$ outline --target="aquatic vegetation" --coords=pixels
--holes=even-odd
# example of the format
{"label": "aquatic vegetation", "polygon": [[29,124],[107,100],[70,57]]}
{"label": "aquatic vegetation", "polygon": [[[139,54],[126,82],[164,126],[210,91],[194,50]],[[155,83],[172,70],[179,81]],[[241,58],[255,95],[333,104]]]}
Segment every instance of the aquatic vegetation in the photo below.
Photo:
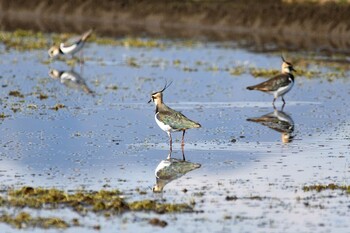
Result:
{"label": "aquatic vegetation", "polygon": [[40,93],[37,98],[41,100],[47,99],[48,97],[48,95],[41,93]]}
{"label": "aquatic vegetation", "polygon": [[16,90],[14,91],[10,91],[8,95],[11,96],[22,98],[24,98],[24,96],[20,91]]}
{"label": "aquatic vegetation", "polygon": [[[42,49],[47,49],[54,44],[58,44],[76,35],[67,33],[57,34],[52,34],[48,35],[41,32],[36,32],[29,30],[24,30],[20,29],[12,32],[4,31],[0,31],[0,37],[2,42],[6,47],[21,51],[33,50]],[[129,47],[144,48],[164,48],[168,45],[164,42],[157,40],[147,39],[128,37],[120,39],[101,37],[97,37],[96,35],[92,35],[89,39],[89,43],[90,42],[102,45],[108,45]],[[183,45],[194,44],[192,43],[185,43],[184,41]]]}
{"label": "aquatic vegetation", "polygon": [[158,213],[162,213],[181,212],[192,212],[193,208],[187,204],[175,204],[159,203],[153,200],[144,200],[142,201],[136,201],[129,204],[130,210],[135,211],[153,211]]}
{"label": "aquatic vegetation", "polygon": [[138,68],[140,68],[140,66],[137,62],[136,58],[132,57],[130,58],[128,58],[127,61],[127,65],[131,67]]}
{"label": "aquatic vegetation", "polygon": [[[73,211],[77,212],[83,216],[89,213],[103,214],[102,216],[108,217],[130,211],[151,211],[157,213],[188,212],[192,212],[194,208],[189,205],[184,203],[178,204],[163,203],[153,200],[128,201],[122,196],[122,192],[118,190],[81,191],[69,192],[53,188],[48,189],[25,186],[19,189],[11,189],[0,197],[0,204],[1,208],[17,208],[44,209],[49,210],[69,208]],[[65,228],[71,226],[67,222],[59,218],[51,218],[33,217],[26,212],[22,212],[15,217],[5,213],[0,216],[0,221],[11,225],[17,228],[30,227],[53,228]],[[167,224],[163,221],[158,221],[152,220],[150,224],[165,227]],[[73,219],[71,222],[75,225],[80,225],[78,219]]]}
{"label": "aquatic vegetation", "polygon": [[[325,78],[329,81],[330,81],[334,78],[341,78],[346,77],[346,75],[345,71],[341,72],[333,72],[323,73],[320,71],[310,70],[306,69],[302,69],[298,68],[294,75],[298,77],[301,76],[305,77],[309,79],[314,78]],[[280,70],[274,69],[269,69],[251,68],[250,67],[249,72],[252,76],[257,77],[271,78],[281,73]],[[239,70],[240,73],[237,75],[244,73],[244,70]],[[230,72],[231,74],[236,75],[235,73]]]}
{"label": "aquatic vegetation", "polygon": [[17,49],[15,50],[24,51],[29,50],[40,49],[48,47],[49,43],[48,39],[46,37],[43,33],[39,32],[35,32],[30,30],[17,30],[13,32],[9,32],[1,31],[0,33],[0,37],[3,44],[8,48]]}
{"label": "aquatic vegetation", "polygon": [[332,184],[320,185],[315,185],[305,186],[303,187],[303,191],[307,192],[310,191],[315,191],[319,192],[327,190],[339,190],[344,191],[349,194],[350,194],[350,185],[339,185],[331,183]]}
{"label": "aquatic vegetation", "polygon": [[0,113],[0,119],[3,119],[9,117],[9,115],[7,115],[4,113]]}
{"label": "aquatic vegetation", "polygon": [[63,104],[57,103],[59,104],[57,104],[50,108],[52,110],[58,111],[58,110],[67,107]]}
{"label": "aquatic vegetation", "polygon": [[265,77],[270,78],[276,75],[280,74],[280,71],[275,69],[263,69],[255,68],[251,68],[249,71],[252,76],[257,77]]}
{"label": "aquatic vegetation", "polygon": [[239,76],[246,72],[245,68],[243,66],[240,66],[236,67],[229,69],[229,73],[232,75],[237,76]]}

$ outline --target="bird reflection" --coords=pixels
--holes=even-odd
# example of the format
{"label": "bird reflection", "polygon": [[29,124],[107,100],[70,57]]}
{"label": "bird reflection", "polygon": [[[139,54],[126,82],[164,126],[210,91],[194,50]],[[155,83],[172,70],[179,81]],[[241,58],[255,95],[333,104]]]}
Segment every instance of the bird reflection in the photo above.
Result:
{"label": "bird reflection", "polygon": [[54,79],[59,79],[61,83],[65,85],[66,87],[82,91],[86,93],[94,96],[94,92],[88,87],[85,81],[81,76],[80,74],[72,70],[73,71],[59,71],[55,69],[51,69],[49,72],[49,76]]}
{"label": "bird reflection", "polygon": [[181,177],[187,173],[193,170],[197,169],[201,167],[201,164],[189,162],[185,160],[184,152],[182,151],[183,155],[183,159],[179,159],[171,158],[171,151],[170,151],[167,157],[167,159],[161,161],[155,169],[156,183],[153,188],[153,192],[157,192],[158,193],[162,192],[165,186],[169,183]]}
{"label": "bird reflection", "polygon": [[293,138],[294,138],[293,134],[294,130],[294,122],[290,115],[286,114],[288,113],[283,112],[283,107],[280,111],[275,108],[274,107],[274,111],[270,113],[263,115],[259,117],[249,118],[246,120],[249,121],[259,123],[281,133],[281,139],[283,143],[287,143],[292,142]]}

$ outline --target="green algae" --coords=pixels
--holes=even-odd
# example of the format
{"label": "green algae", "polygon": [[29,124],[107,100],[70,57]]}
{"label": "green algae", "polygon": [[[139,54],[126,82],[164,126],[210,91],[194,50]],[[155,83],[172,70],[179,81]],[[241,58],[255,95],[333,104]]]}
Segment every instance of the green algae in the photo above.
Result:
{"label": "green algae", "polygon": [[320,185],[322,184],[317,185],[313,185],[305,186],[302,188],[304,192],[315,191],[319,192],[327,190],[340,190],[346,192],[348,194],[350,194],[350,185],[339,185],[331,183],[332,184]]}
{"label": "green algae", "polygon": [[175,204],[157,203],[156,201],[152,200],[144,200],[142,201],[136,201],[129,204],[130,210],[135,211],[153,211],[159,213],[163,213],[182,212],[191,212],[193,209],[189,205],[185,204]]}
{"label": "green algae", "polygon": [[[118,215],[127,212],[154,212],[159,214],[170,213],[193,212],[193,207],[187,204],[182,203],[178,204],[165,203],[154,200],[149,200],[127,201],[122,192],[118,190],[111,190],[87,191],[81,190],[68,192],[53,188],[49,189],[41,188],[35,188],[27,186],[18,189],[11,189],[3,193],[0,197],[0,208],[2,208],[2,215],[0,215],[0,222],[6,223],[17,228],[29,227],[52,228],[65,228],[80,225],[79,219],[74,219],[70,221],[73,224],[69,224],[62,219],[55,217],[52,218],[32,217],[26,212],[22,212],[16,216],[13,216],[3,212],[5,208],[26,208],[40,210],[52,210],[68,208],[84,216],[89,213],[94,213],[109,218],[114,215]],[[154,225],[165,226],[164,221],[154,222]]]}
{"label": "green algae", "polygon": [[22,208],[26,207],[38,209],[54,209],[62,207],[70,207],[79,212],[83,208],[88,211],[96,212],[111,211],[114,213],[121,213],[125,211],[153,211],[158,213],[185,212],[192,211],[192,207],[186,204],[176,204],[162,203],[152,200],[145,200],[128,202],[122,197],[122,193],[118,190],[83,191],[77,191],[73,193],[70,193],[60,190],[54,188],[50,189],[27,187],[22,187],[21,189],[13,190],[9,190],[7,193],[7,197],[0,197],[0,205],[5,206],[18,207]]}

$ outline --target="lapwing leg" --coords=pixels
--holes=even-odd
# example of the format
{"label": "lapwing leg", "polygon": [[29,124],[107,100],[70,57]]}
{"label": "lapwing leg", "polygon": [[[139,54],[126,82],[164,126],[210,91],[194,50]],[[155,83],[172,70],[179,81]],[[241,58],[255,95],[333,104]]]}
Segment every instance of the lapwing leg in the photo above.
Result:
{"label": "lapwing leg", "polygon": [[184,142],[185,130],[183,130],[182,140],[181,145],[182,149],[184,146]]}
{"label": "lapwing leg", "polygon": [[277,98],[275,96],[272,103],[272,104],[275,109],[275,102]]}
{"label": "lapwing leg", "polygon": [[172,154],[172,151],[169,151],[169,153],[167,157],[167,159],[170,159]]}
{"label": "lapwing leg", "polygon": [[185,158],[184,150],[184,147],[182,147],[182,153],[183,161],[187,160]]}
{"label": "lapwing leg", "polygon": [[283,104],[281,109],[283,112],[283,109],[286,103],[283,97],[282,95],[282,98]]}
{"label": "lapwing leg", "polygon": [[166,132],[168,133],[169,138],[170,152],[172,152],[172,137],[170,131]]}
{"label": "lapwing leg", "polygon": [[282,97],[283,105],[287,104],[286,103],[284,97],[283,99],[283,95]]}
{"label": "lapwing leg", "polygon": [[83,48],[80,52],[80,64],[83,64],[84,63],[83,56]]}

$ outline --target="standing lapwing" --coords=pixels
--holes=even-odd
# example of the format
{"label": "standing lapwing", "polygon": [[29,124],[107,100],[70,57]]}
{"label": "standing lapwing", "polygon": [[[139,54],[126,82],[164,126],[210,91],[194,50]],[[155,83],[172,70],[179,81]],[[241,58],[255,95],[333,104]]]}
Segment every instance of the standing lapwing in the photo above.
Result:
{"label": "standing lapwing", "polygon": [[167,89],[171,84],[167,85],[167,83],[162,90],[152,94],[149,103],[152,101],[154,102],[156,107],[155,114],[155,120],[159,127],[169,135],[170,152],[172,149],[172,140],[171,131],[183,131],[182,137],[182,141],[181,146],[184,147],[184,137],[186,129],[196,128],[200,128],[201,126],[200,124],[189,119],[181,113],[170,108],[163,103],[163,91]]}
{"label": "standing lapwing", "polygon": [[71,39],[63,43],[60,43],[60,45],[51,47],[48,51],[48,53],[51,58],[55,58],[59,56],[60,55],[65,55],[70,54],[73,56],[82,49],[86,41],[91,35],[93,31],[92,29],[91,29],[87,31],[80,36],[75,38],[71,38]]}
{"label": "standing lapwing", "polygon": [[282,73],[266,81],[256,85],[247,87],[248,90],[258,90],[260,91],[269,93],[274,95],[273,104],[273,106],[277,98],[281,96],[282,97],[283,105],[285,105],[285,101],[283,97],[283,96],[291,90],[294,84],[294,77],[291,71],[295,71],[292,64],[286,61],[285,60],[282,55]]}

